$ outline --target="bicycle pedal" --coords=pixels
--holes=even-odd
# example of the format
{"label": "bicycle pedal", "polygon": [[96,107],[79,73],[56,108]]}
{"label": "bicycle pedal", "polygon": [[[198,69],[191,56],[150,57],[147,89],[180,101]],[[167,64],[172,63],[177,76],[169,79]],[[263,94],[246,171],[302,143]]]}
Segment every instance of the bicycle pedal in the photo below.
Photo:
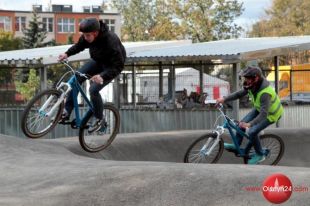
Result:
{"label": "bicycle pedal", "polygon": [[71,125],[72,123],[72,121],[59,121],[58,124],[67,125]]}
{"label": "bicycle pedal", "polygon": [[238,157],[244,157],[244,156],[238,153],[235,153],[235,156]]}
{"label": "bicycle pedal", "polygon": [[236,153],[238,151],[235,149],[224,149],[229,152]]}

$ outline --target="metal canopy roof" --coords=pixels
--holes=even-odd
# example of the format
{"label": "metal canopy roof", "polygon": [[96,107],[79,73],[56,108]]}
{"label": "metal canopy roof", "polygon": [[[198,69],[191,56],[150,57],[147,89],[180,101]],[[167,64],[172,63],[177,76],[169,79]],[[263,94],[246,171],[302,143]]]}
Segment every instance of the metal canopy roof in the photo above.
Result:
{"label": "metal canopy roof", "polygon": [[129,61],[135,62],[142,61],[163,61],[206,60],[213,62],[224,63],[231,63],[238,62],[242,60],[251,60],[264,58],[287,54],[291,52],[301,51],[310,49],[310,36],[295,36],[293,37],[275,37],[253,38],[247,38],[233,39],[209,42],[181,46],[161,49],[155,49],[145,52],[137,52],[129,57]]}
{"label": "metal canopy roof", "polygon": [[[23,67],[29,65],[37,65],[42,66],[40,65],[56,64],[57,62],[58,55],[65,52],[72,45],[62,45],[64,46],[59,46],[39,48],[19,50],[0,52],[0,65],[12,66],[19,67]],[[127,55],[131,55],[136,52],[154,49],[169,47],[192,44],[190,40],[181,40],[179,41],[160,41],[138,42],[125,42],[124,45],[127,51]],[[82,52],[73,56],[69,57],[69,61],[81,61],[89,59],[89,55],[88,48]]]}
{"label": "metal canopy roof", "polygon": [[[274,37],[252,38],[245,38],[224,40],[192,44],[189,40],[179,41],[140,42],[134,42],[124,43],[128,55],[127,62],[128,63],[144,61],[191,61],[193,60],[208,61],[215,63],[232,63],[239,62],[242,60],[251,60],[272,57],[287,54],[291,52],[310,50],[310,36],[296,36],[292,37]],[[31,49],[0,52],[0,65],[15,66],[24,66],[30,64],[44,65],[57,63],[57,58],[59,54],[64,52],[72,45],[66,45],[64,46],[60,46],[50,47]],[[88,49],[82,52],[69,58],[70,61],[81,61],[89,59]]]}

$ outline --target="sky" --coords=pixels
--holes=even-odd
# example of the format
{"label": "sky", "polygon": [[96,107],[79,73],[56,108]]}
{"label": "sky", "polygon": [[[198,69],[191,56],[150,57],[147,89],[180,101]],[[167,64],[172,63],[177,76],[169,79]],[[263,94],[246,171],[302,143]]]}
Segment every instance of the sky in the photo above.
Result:
{"label": "sky", "polygon": [[[47,7],[49,3],[54,4],[62,4],[73,5],[73,11],[82,11],[82,6],[100,5],[104,1],[102,0],[47,0],[0,0],[0,9],[9,10],[31,10],[33,4],[43,5],[43,11]],[[255,23],[258,19],[264,16],[264,10],[271,6],[272,0],[238,0],[239,2],[243,2],[245,10],[240,18],[235,21],[242,26],[248,28],[251,24]]]}
{"label": "sky", "polygon": [[272,0],[238,0],[239,2],[243,2],[243,7],[246,9],[242,12],[244,13],[235,21],[239,24],[244,27],[248,27],[257,21],[261,18],[266,16],[265,14],[265,10],[271,7],[272,3]]}

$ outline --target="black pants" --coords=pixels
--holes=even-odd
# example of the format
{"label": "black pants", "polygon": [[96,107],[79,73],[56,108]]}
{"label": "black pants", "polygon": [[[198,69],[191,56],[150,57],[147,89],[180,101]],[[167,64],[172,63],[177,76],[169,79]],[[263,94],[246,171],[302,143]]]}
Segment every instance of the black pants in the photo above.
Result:
{"label": "black pants", "polygon": [[[99,92],[103,88],[113,80],[104,80],[103,84],[98,84],[94,82],[90,81],[90,89],[89,87],[90,98],[94,108],[94,116],[99,119],[103,119],[103,102],[101,96]],[[82,66],[78,71],[82,73],[86,74],[90,76],[93,76],[105,71],[109,69],[101,65],[98,65],[94,60],[90,60]],[[69,115],[72,111],[74,106],[72,94],[72,90],[68,95],[68,96],[66,100],[65,108]],[[80,78],[82,77],[77,76],[78,81],[81,85],[85,80],[85,78]]]}

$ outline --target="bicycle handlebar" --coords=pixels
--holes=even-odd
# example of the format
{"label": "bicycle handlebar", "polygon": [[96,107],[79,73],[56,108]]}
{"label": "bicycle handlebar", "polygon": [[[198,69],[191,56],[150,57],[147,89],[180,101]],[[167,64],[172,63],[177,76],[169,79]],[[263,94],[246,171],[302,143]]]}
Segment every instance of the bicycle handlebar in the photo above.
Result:
{"label": "bicycle handlebar", "polygon": [[224,109],[224,105],[221,103],[217,103],[219,104],[216,104],[217,109],[218,109],[223,117],[229,121],[231,121],[233,123],[237,126],[239,125],[240,121],[233,119],[226,115]]}
{"label": "bicycle handlebar", "polygon": [[69,64],[69,63],[68,59],[63,60],[59,61],[59,62],[63,64],[70,69],[72,73],[77,74],[80,76],[86,78],[84,79],[89,79],[92,77],[88,75],[80,72],[79,71],[75,71]]}

